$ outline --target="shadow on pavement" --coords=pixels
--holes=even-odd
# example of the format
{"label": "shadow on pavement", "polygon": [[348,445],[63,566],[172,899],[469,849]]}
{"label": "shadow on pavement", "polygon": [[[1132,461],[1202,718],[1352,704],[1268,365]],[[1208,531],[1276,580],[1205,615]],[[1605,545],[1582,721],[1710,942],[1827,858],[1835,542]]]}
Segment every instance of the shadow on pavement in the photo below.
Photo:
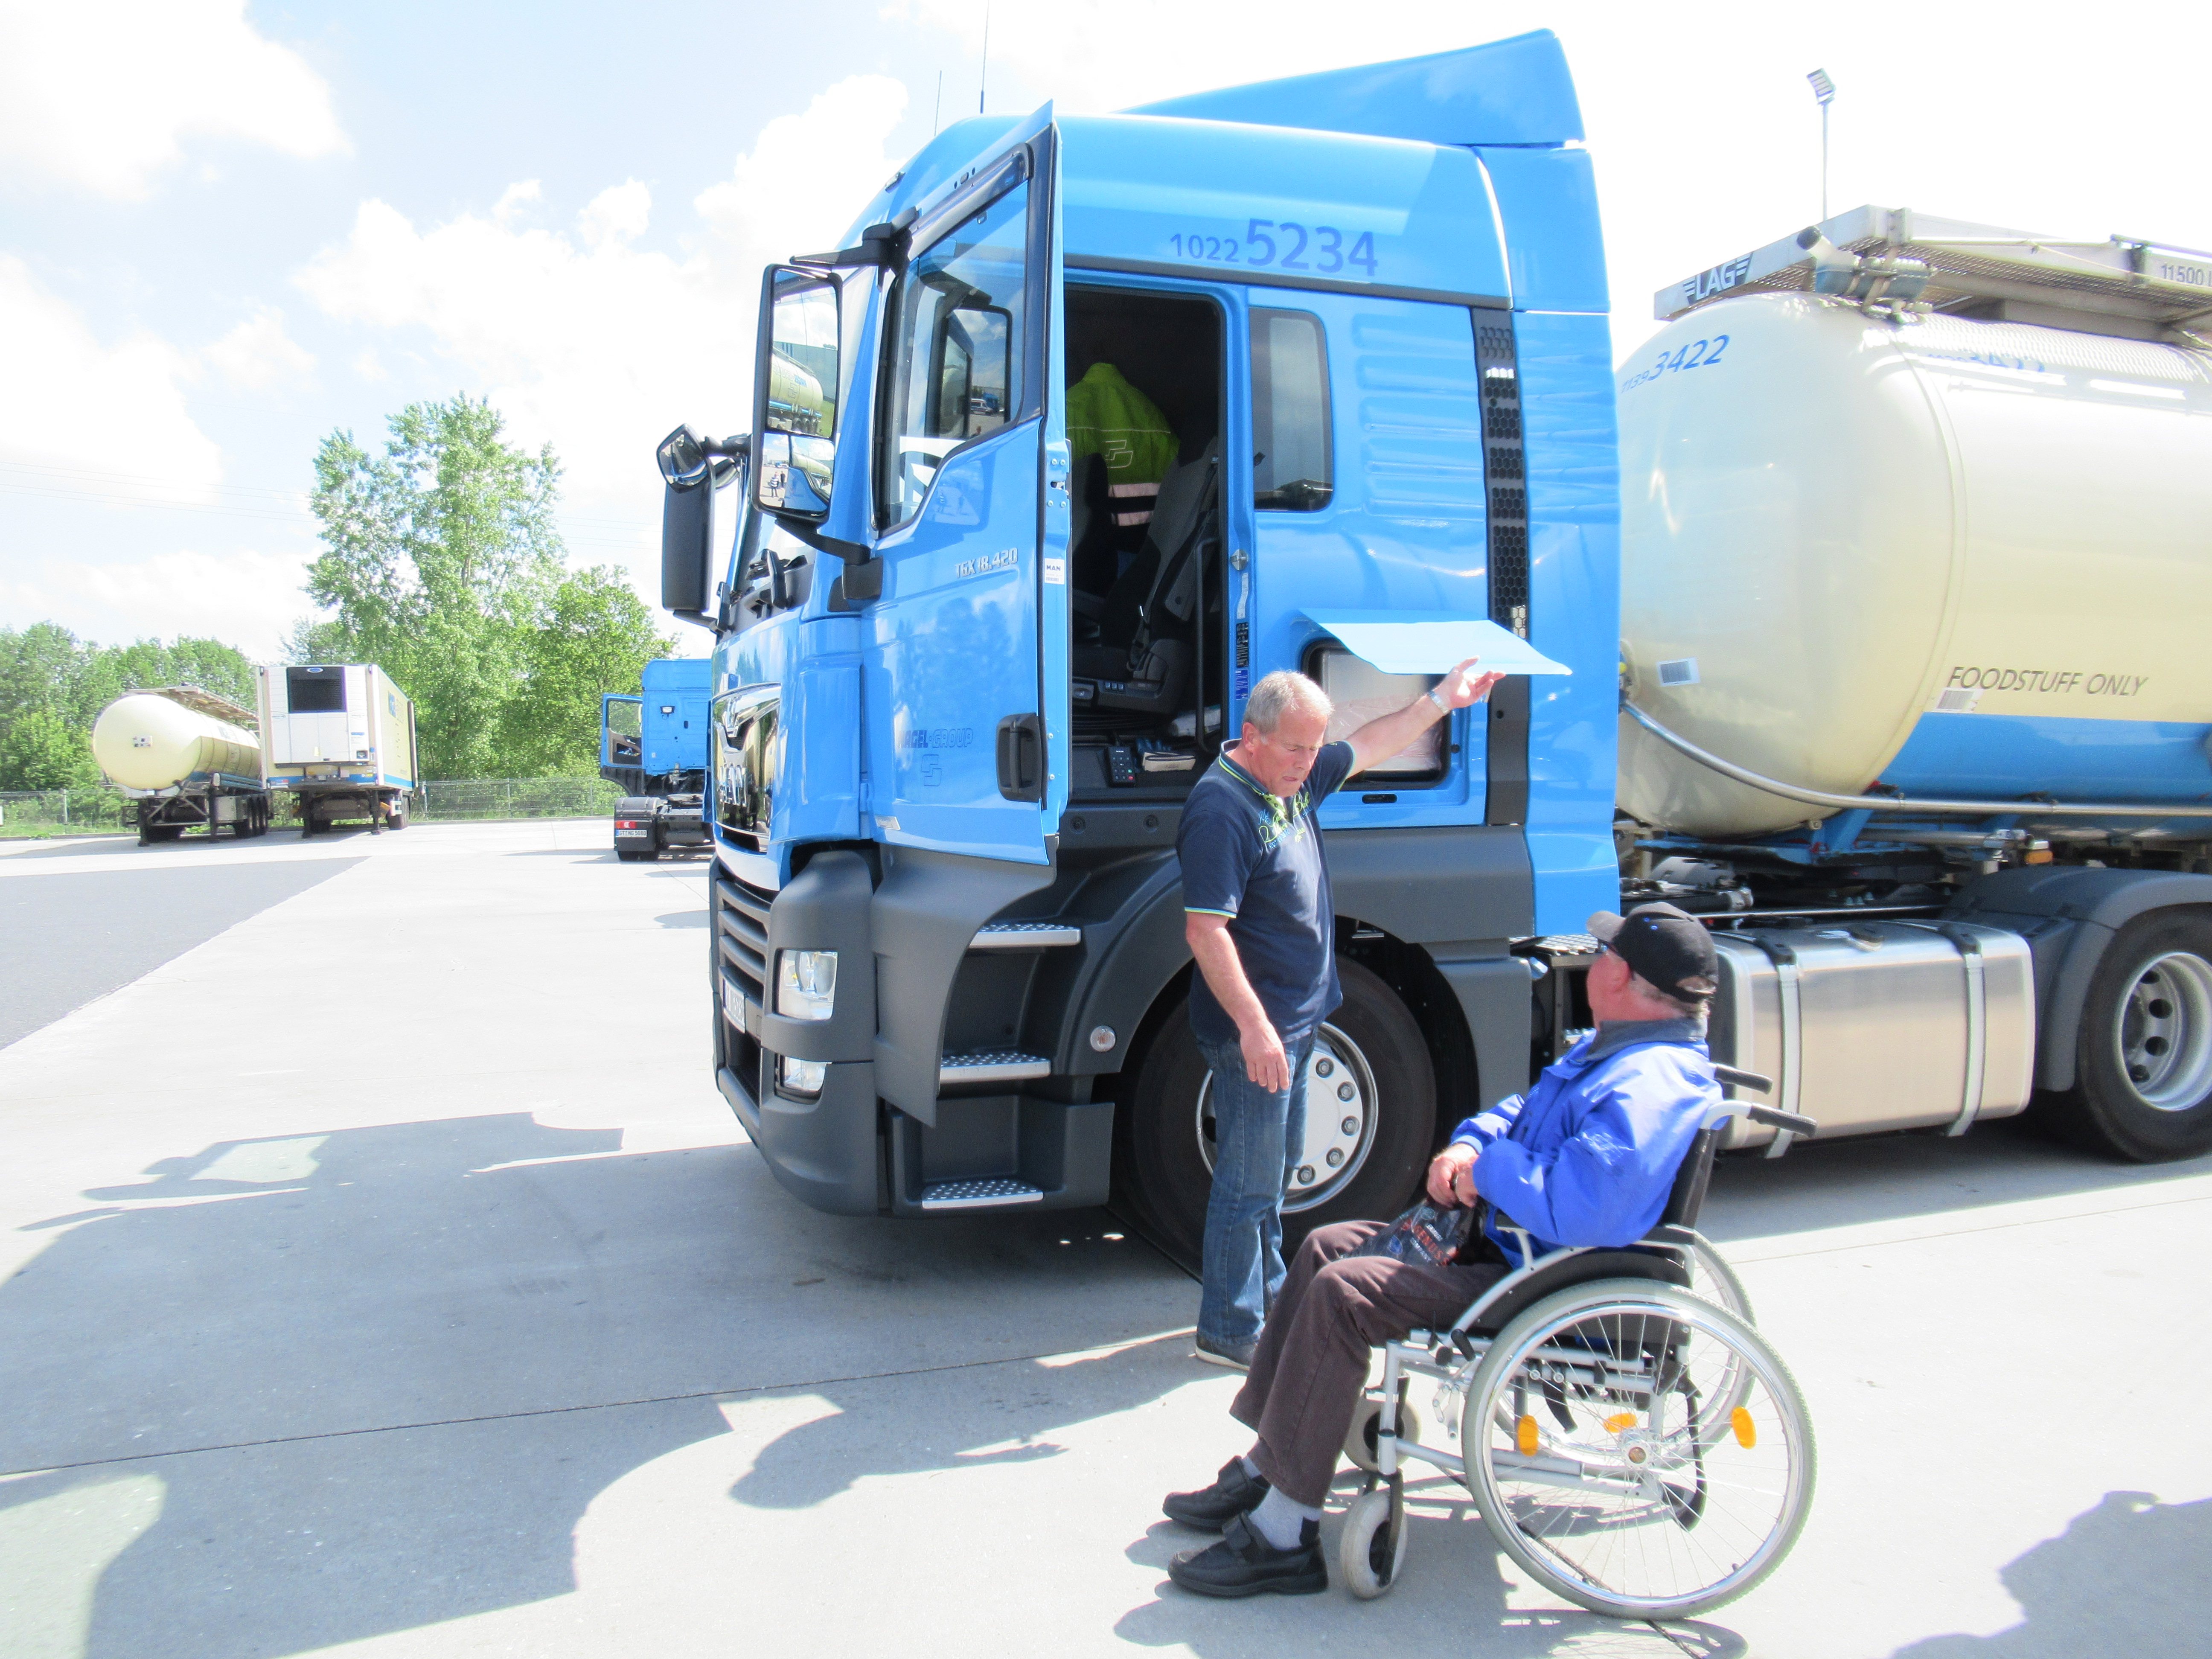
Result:
{"label": "shadow on pavement", "polygon": [[2060,1536],[2036,1545],[2003,1569],[2001,1580],[2025,1613],[2023,1622],[1985,1638],[1959,1634],[1933,1638],[1897,1650],[1894,1659],[2077,1659],[2096,1654],[2173,1654],[2205,1651],[2207,1621],[2212,1619],[2212,1588],[2206,1583],[2205,1564],[2212,1559],[2212,1500],[2164,1505],[2149,1493],[2108,1492],[2098,1506],[2075,1517]]}
{"label": "shadow on pavement", "polygon": [[[729,1430],[717,1398],[874,1372],[891,1377],[1095,1346],[1158,1329],[1160,1290],[1183,1296],[1171,1272],[1097,1212],[938,1227],[817,1215],[780,1192],[750,1146],[625,1155],[619,1131],[553,1129],[516,1113],[220,1144],[151,1166],[147,1181],[88,1191],[92,1207],[36,1224],[55,1238],[0,1290],[0,1537],[15,1538],[54,1515],[111,1541],[69,1547],[44,1583],[76,1572],[90,1609],[88,1655],[232,1659],[286,1655],[564,1594],[574,1589],[573,1529],[596,1495],[647,1462]],[[783,1502],[801,1504],[864,1467],[813,1445],[823,1469],[791,1471]],[[1152,1378],[1104,1370],[1079,1394],[1086,1409],[1111,1410]],[[100,1532],[101,1505],[129,1509]]]}
{"label": "shadow on pavement", "polygon": [[704,928],[707,925],[707,915],[704,908],[696,909],[667,913],[654,918],[663,928]]}
{"label": "shadow on pavement", "polygon": [[2041,1133],[2032,1125],[2014,1118],[1981,1126],[1962,1138],[1917,1133],[1801,1145],[1771,1162],[1759,1155],[1731,1156],[1717,1164],[1700,1229],[1720,1243],[1969,1210],[1996,1204],[2146,1188],[2212,1172],[2212,1155],[2168,1164],[2138,1165],[2097,1157]]}

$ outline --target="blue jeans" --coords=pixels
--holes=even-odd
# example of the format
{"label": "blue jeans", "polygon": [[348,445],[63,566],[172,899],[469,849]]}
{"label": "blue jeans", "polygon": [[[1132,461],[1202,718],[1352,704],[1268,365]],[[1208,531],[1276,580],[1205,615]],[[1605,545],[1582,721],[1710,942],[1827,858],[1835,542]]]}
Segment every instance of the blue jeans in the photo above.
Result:
{"label": "blue jeans", "polygon": [[1291,1082],[1288,1091],[1270,1093],[1249,1080],[1239,1044],[1199,1045],[1211,1072],[1216,1129],[1215,1161],[1205,1228],[1198,1334],[1212,1347],[1237,1346],[1257,1341],[1267,1310],[1285,1279],[1280,1209],[1304,1137],[1306,1065],[1316,1038],[1310,1032],[1286,1047]]}

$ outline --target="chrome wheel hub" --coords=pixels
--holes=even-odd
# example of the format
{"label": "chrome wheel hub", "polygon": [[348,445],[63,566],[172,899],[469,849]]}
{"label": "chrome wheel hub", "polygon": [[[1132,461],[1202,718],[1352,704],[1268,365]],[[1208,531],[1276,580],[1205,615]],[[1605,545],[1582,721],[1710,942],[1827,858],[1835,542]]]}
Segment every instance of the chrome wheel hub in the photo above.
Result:
{"label": "chrome wheel hub", "polygon": [[2135,1093],[2148,1106],[2161,1111],[2181,1111],[2195,1107],[2212,1092],[2212,964],[2190,952],[2170,952],[2147,963],[2119,1007],[2115,1034],[2124,1073]]}
{"label": "chrome wheel hub", "polygon": [[[1285,1213],[1295,1213],[1328,1202],[1357,1175],[1372,1148],[1376,1126],[1377,1092],[1371,1069],[1358,1046],[1334,1025],[1323,1024],[1305,1066],[1305,1128],[1301,1146],[1296,1150],[1283,1206]],[[1195,1127],[1200,1155],[1210,1175],[1215,1162],[1216,1134],[1211,1073],[1201,1083],[1197,1102]]]}

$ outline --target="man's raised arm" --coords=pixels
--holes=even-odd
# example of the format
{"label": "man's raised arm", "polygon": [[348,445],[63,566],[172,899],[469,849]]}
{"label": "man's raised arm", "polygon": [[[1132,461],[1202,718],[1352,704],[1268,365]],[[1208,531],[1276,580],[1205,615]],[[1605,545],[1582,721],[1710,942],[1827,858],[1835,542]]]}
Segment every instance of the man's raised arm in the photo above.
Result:
{"label": "man's raised arm", "polygon": [[1499,672],[1478,672],[1479,659],[1468,659],[1447,673],[1436,687],[1393,714],[1370,721],[1347,736],[1355,755],[1354,774],[1404,750],[1432,724],[1449,712],[1480,702],[1504,676]]}

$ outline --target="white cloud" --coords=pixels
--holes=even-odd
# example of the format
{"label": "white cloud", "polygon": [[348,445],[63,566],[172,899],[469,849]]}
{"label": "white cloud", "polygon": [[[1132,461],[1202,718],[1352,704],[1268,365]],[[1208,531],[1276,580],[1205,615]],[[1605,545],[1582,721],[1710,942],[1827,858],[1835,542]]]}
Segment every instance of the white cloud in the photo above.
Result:
{"label": "white cloud", "polygon": [[362,202],[346,241],[322,251],[297,276],[299,286],[330,317],[386,335],[377,343],[405,350],[415,331],[427,331],[435,354],[460,368],[467,390],[491,398],[521,443],[551,442],[567,467],[566,493],[572,504],[657,516],[653,444],[678,422],[734,431],[746,423],[759,269],[775,259],[827,245],[895,167],[883,147],[904,111],[905,89],[885,76],[859,76],[817,96],[804,113],[770,121],[752,151],[736,159],[730,179],[703,191],[693,204],[712,233],[681,255],[643,245],[654,204],[649,185],[633,178],[599,191],[566,228],[520,222],[543,195],[534,180],[511,185],[488,215],[468,213],[425,228],[384,200]]}
{"label": "white cloud", "polygon": [[234,386],[248,390],[264,390],[283,380],[302,379],[313,372],[316,359],[288,336],[282,312],[264,304],[250,317],[204,350],[204,360]]}
{"label": "white cloud", "polygon": [[[21,260],[0,254],[0,362],[6,364],[6,395],[0,398],[0,457],[12,461],[113,468],[191,491],[215,484],[222,475],[222,454],[189,415],[179,384],[195,372],[190,358],[170,344],[143,331],[108,344],[96,337],[77,308],[40,286]],[[118,443],[127,439],[128,450],[118,459]]]}
{"label": "white cloud", "polygon": [[297,53],[262,36],[245,17],[245,0],[110,0],[101,4],[55,4],[50,0],[0,0],[0,167],[21,177],[129,200],[148,195],[155,175],[183,160],[182,139],[192,136],[240,139],[305,159],[343,152],[348,147],[326,84]]}
{"label": "white cloud", "polygon": [[53,619],[82,637],[111,642],[183,635],[218,638],[256,657],[275,657],[294,623],[314,610],[302,590],[307,562],[301,555],[243,550],[218,555],[185,549],[126,562],[88,564],[66,553],[41,557],[11,557],[0,581],[0,620],[16,625]]}

